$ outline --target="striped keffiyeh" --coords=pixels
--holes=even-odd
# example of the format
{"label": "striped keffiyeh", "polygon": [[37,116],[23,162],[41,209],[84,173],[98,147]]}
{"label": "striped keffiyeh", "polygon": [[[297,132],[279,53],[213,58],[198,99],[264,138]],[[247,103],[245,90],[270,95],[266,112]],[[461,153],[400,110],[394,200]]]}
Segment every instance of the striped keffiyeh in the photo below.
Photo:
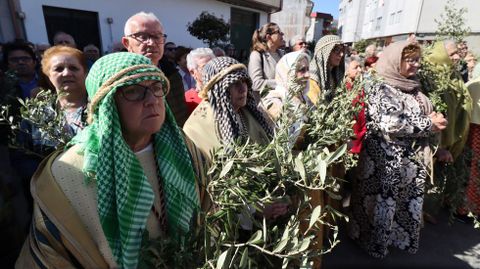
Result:
{"label": "striped keffiyeh", "polygon": [[221,138],[224,143],[227,144],[241,138],[245,142],[249,135],[246,130],[242,128],[242,124],[238,119],[231,103],[229,89],[230,86],[239,81],[246,81],[248,88],[247,99],[247,103],[245,107],[253,116],[263,128],[268,136],[273,136],[273,130],[267,122],[262,112],[257,107],[257,103],[254,98],[252,88],[252,81],[248,75],[246,67],[233,58],[227,57],[218,57],[209,61],[203,68],[203,76],[204,88],[200,94],[204,96],[207,95],[214,112],[215,120],[218,125]]}
{"label": "striped keffiyeh", "polygon": [[345,71],[345,67],[343,61],[339,66],[335,67],[330,70],[329,63],[329,58],[332,51],[337,44],[342,44],[341,40],[338,36],[334,35],[325,35],[318,41],[315,47],[314,55],[310,63],[310,78],[318,83],[318,87],[319,86],[323,93],[323,99],[330,101],[334,96],[335,88],[338,87],[344,76]]}

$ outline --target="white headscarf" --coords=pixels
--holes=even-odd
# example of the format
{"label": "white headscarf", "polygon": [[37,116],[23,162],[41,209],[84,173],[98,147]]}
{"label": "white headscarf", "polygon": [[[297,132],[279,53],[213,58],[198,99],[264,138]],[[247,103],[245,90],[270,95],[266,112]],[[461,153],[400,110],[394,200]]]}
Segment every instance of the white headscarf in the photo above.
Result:
{"label": "white headscarf", "polygon": [[275,80],[277,84],[276,88],[268,93],[262,100],[269,113],[272,118],[277,118],[288,93],[292,94],[296,98],[292,101],[305,103],[305,95],[308,91],[308,83],[299,83],[296,77],[298,63],[303,59],[307,59],[307,67],[310,60],[309,55],[301,51],[295,51],[287,54],[280,59],[276,66]]}

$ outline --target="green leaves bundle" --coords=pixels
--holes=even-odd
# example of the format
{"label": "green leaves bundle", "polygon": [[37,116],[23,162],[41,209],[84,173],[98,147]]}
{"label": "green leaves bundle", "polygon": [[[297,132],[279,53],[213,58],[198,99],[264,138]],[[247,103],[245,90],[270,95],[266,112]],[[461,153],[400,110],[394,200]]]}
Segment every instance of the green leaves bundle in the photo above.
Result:
{"label": "green leaves bundle", "polygon": [[[249,144],[235,144],[220,148],[215,154],[209,173],[211,181],[207,188],[215,209],[205,215],[205,250],[206,264],[212,268],[257,268],[261,267],[286,268],[290,266],[309,268],[315,258],[329,251],[339,242],[337,238],[338,228],[333,220],[345,216],[328,205],[311,205],[309,194],[313,191],[321,191],[336,199],[341,199],[337,192],[340,180],[328,172],[333,165],[348,162],[346,142],[353,136],[354,117],[361,107],[352,105],[362,87],[358,85],[351,90],[345,88],[337,89],[337,96],[328,104],[321,104],[314,108],[308,108],[304,105],[294,106],[290,101],[292,96],[288,97],[276,126],[276,132],[272,141],[267,145]],[[281,202],[290,204],[288,213],[276,219],[266,219],[264,212],[269,205]],[[318,245],[316,238],[323,228],[331,230],[333,235],[328,246]],[[294,142],[301,135],[306,135],[307,146],[300,152],[294,153]],[[252,230],[243,230],[242,225],[246,218],[251,224]]]}

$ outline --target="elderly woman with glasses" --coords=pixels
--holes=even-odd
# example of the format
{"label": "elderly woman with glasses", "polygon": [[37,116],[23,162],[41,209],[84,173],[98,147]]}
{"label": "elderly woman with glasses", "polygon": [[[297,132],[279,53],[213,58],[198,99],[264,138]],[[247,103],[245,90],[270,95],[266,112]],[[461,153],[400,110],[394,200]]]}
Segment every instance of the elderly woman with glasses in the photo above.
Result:
{"label": "elderly woman with glasses", "polygon": [[429,145],[431,135],[445,129],[447,122],[441,113],[434,112],[431,102],[421,91],[420,84],[416,77],[420,64],[421,49],[418,45],[405,41],[394,43],[388,46],[380,57],[377,66],[377,71],[381,81],[366,89],[367,102],[366,113],[367,131],[360,156],[358,174],[353,183],[352,200],[351,236],[372,256],[383,259],[388,253],[388,247],[393,246],[414,253],[418,250],[425,182],[428,178],[432,155]]}
{"label": "elderly woman with glasses", "polygon": [[198,152],[184,139],[164,98],[169,89],[169,83],[160,70],[146,57],[128,52],[119,52],[100,58],[92,67],[86,81],[87,90],[91,101],[88,118],[89,125],[73,139],[70,148],[63,152],[56,152],[43,162],[32,179],[31,189],[34,200],[34,215],[30,234],[17,261],[17,268],[136,268],[139,262],[142,239],[147,231],[150,238],[169,237],[176,239],[190,231],[200,208],[202,192],[198,192],[197,179],[202,179],[196,169]]}

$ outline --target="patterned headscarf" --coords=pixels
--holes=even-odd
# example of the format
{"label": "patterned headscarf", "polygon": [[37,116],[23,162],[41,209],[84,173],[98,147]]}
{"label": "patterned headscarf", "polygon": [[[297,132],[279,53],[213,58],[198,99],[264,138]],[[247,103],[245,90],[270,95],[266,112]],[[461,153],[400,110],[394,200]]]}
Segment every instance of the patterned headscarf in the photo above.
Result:
{"label": "patterned headscarf", "polygon": [[415,44],[408,41],[400,41],[391,44],[385,48],[377,63],[376,67],[377,73],[385,83],[398,89],[404,92],[413,94],[413,95],[420,105],[425,115],[429,115],[433,110],[432,102],[420,91],[421,86],[416,77],[407,78],[400,74],[402,55],[404,49],[409,45]]}
{"label": "patterned headscarf", "polygon": [[418,90],[420,87],[420,82],[415,78],[407,78],[400,74],[402,55],[403,50],[409,45],[413,44],[408,41],[400,41],[391,44],[385,48],[378,61],[376,66],[377,74],[388,84],[394,87],[399,89],[404,92],[410,92],[414,90]]}
{"label": "patterned headscarf", "polygon": [[[143,234],[154,199],[154,193],[135,154],[122,138],[121,124],[114,98],[115,93],[118,88],[148,80],[162,81],[165,87],[169,88],[169,84],[163,73],[144,56],[126,52],[105,55],[94,63],[86,80],[87,91],[91,101],[89,120],[90,124],[72,140],[72,144],[80,144],[84,157],[83,171],[89,181],[96,182],[98,199],[97,207],[102,228],[118,264],[123,268],[136,268]],[[166,117],[161,129],[153,136],[153,143],[159,175],[164,190],[169,234],[176,238],[177,233],[189,231],[191,219],[199,207],[199,200],[195,187],[195,180],[190,157],[175,121],[174,116],[165,102]]]}
{"label": "patterned headscarf", "polygon": [[325,35],[316,43],[314,55],[310,63],[310,79],[316,81],[320,87],[323,93],[324,99],[331,100],[334,96],[334,92],[336,87],[338,87],[344,76],[345,71],[345,67],[343,62],[340,63],[339,66],[335,67],[329,72],[329,67],[328,63],[329,57],[334,47],[338,44],[342,44],[341,40],[338,36],[334,35]]}
{"label": "patterned headscarf", "polygon": [[262,112],[258,110],[257,103],[254,98],[252,88],[252,81],[248,75],[246,67],[233,58],[227,57],[217,57],[208,62],[203,69],[203,77],[204,87],[202,94],[206,94],[214,112],[215,120],[219,127],[220,137],[224,143],[229,143],[238,139],[247,140],[248,134],[242,129],[241,124],[238,120],[230,99],[229,88],[232,85],[241,80],[246,81],[248,88],[247,99],[247,103],[245,107],[253,116],[263,128],[268,136],[273,136],[273,130],[266,120]]}

